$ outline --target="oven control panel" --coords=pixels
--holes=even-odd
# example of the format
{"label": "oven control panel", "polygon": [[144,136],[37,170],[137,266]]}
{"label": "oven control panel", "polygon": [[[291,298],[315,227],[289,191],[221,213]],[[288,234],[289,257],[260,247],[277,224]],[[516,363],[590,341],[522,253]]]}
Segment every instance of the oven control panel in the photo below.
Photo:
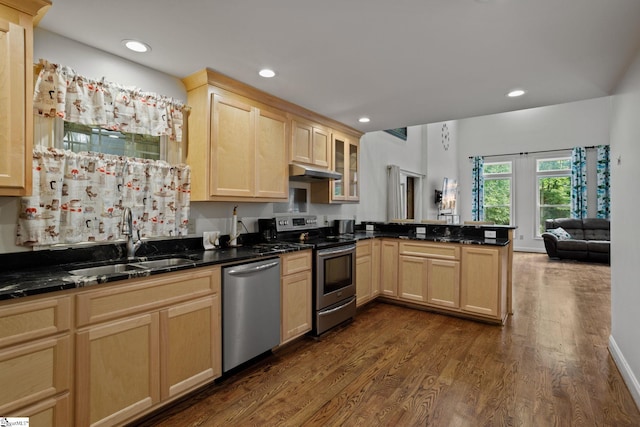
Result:
{"label": "oven control panel", "polygon": [[276,216],[275,221],[277,232],[306,230],[318,228],[317,221],[317,217],[314,215],[301,215],[297,216],[277,217]]}

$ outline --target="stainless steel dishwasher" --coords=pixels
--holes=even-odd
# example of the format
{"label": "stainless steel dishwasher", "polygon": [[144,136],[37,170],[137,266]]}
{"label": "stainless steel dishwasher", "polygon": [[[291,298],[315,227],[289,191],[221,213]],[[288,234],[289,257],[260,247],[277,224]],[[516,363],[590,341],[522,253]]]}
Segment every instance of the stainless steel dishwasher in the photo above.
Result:
{"label": "stainless steel dishwasher", "polygon": [[223,268],[223,302],[222,306],[223,324],[223,372],[227,372],[233,368],[279,345],[280,339],[280,261],[278,257],[270,259]]}

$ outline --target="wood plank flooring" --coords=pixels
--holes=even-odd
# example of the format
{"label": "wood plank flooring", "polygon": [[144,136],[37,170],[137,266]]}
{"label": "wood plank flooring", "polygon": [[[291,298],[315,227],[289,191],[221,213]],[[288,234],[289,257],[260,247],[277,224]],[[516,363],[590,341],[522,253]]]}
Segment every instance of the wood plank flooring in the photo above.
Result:
{"label": "wood plank flooring", "polygon": [[205,388],[169,409],[134,424],[142,426],[377,426],[640,426],[640,413],[606,349],[610,332],[610,267],[605,265],[550,260],[543,254],[515,253],[514,258],[514,315],[501,327],[375,302],[365,307],[351,324],[330,332],[317,340],[306,338],[278,351],[244,370]]}

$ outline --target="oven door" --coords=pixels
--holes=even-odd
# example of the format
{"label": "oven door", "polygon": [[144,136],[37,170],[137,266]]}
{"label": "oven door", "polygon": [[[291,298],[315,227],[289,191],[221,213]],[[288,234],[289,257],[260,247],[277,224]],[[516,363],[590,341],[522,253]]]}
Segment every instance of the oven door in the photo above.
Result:
{"label": "oven door", "polygon": [[349,244],[323,249],[316,250],[316,267],[315,296],[316,301],[315,306],[316,310],[320,310],[344,300],[355,295],[355,244]]}

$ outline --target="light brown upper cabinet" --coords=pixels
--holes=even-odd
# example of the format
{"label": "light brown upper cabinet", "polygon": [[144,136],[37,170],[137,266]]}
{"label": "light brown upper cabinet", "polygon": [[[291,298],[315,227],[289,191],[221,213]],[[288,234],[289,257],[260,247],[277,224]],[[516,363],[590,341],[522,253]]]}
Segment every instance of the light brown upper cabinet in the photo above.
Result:
{"label": "light brown upper cabinet", "polygon": [[0,0],[0,65],[0,126],[0,196],[22,196],[31,194],[31,171],[33,136],[33,116],[32,109],[33,87],[33,77],[31,64],[33,63],[33,26],[34,18],[42,8],[51,4],[48,0]]}
{"label": "light brown upper cabinet", "polygon": [[[336,132],[350,136],[352,142],[358,141],[362,133],[339,122],[322,116],[212,70],[204,69],[183,79],[188,95],[187,103],[192,109],[189,118],[188,144],[185,148],[187,161],[191,168],[191,197],[193,201],[245,201],[266,202],[288,199],[289,162],[297,162],[327,169],[333,168],[333,143],[332,134]],[[329,181],[325,181],[324,204],[330,201]],[[357,202],[357,196],[345,200]],[[355,152],[346,156],[357,156],[357,147]],[[357,161],[351,165],[357,169]]]}
{"label": "light brown upper cabinet", "polygon": [[341,174],[343,178],[324,182],[312,183],[311,201],[315,203],[334,203],[359,202],[359,137],[333,132],[331,140],[333,158],[332,159],[333,170]]}
{"label": "light brown upper cabinet", "polygon": [[244,201],[263,201],[286,200],[288,196],[288,119],[284,112],[212,85],[205,80],[205,84],[189,89],[188,82],[188,104],[193,108],[189,120],[189,139],[187,153],[187,163],[192,167],[192,200],[197,201],[215,200]]}
{"label": "light brown upper cabinet", "polygon": [[331,169],[331,131],[324,127],[295,116],[292,120],[291,147],[291,161],[304,163],[314,165],[323,168]]}

